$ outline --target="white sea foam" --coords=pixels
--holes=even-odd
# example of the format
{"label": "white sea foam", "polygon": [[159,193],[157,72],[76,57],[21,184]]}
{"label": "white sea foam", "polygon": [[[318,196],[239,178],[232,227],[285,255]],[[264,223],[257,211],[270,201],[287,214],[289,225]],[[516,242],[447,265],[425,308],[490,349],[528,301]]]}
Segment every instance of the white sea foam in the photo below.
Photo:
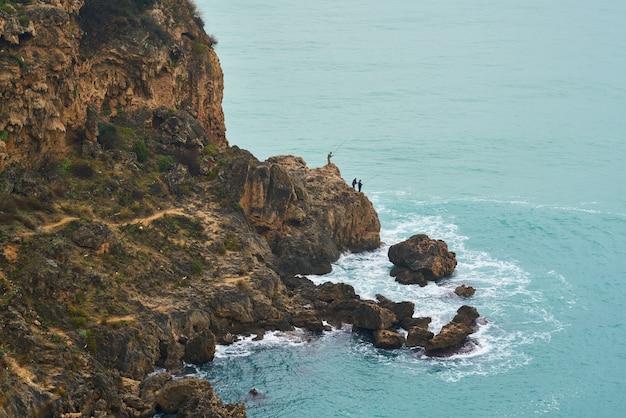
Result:
{"label": "white sea foam", "polygon": [[236,357],[243,357],[251,355],[256,350],[263,348],[268,348],[290,346],[300,346],[307,343],[310,339],[310,335],[298,328],[293,331],[286,332],[282,331],[269,331],[264,334],[262,339],[258,339],[256,334],[240,338],[232,344],[228,345],[216,345],[215,358]]}

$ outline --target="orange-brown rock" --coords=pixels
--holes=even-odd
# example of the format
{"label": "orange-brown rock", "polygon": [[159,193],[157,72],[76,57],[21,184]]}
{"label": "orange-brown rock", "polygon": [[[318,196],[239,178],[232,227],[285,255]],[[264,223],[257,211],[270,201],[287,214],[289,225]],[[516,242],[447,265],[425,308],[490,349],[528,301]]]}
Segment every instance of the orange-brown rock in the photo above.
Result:
{"label": "orange-brown rock", "polygon": [[380,246],[380,222],[371,202],[363,193],[356,192],[344,181],[337,166],[330,164],[320,168],[309,169],[302,158],[288,155],[273,157],[262,163],[249,154],[241,153],[230,171],[243,179],[237,197],[245,213],[260,234],[266,238],[279,262],[279,271],[282,275],[297,274],[320,274],[330,272],[330,263],[336,260],[342,252],[350,251],[355,252],[374,249]]}
{"label": "orange-brown rock", "polygon": [[111,2],[100,0],[57,0],[44,2],[20,3],[0,10],[0,137],[0,171],[11,163],[37,169],[48,157],[57,158],[69,154],[71,149],[79,149],[82,142],[95,140],[93,126],[87,124],[89,108],[95,109],[104,117],[125,113],[130,114],[141,109],[155,109],[161,106],[186,111],[198,119],[210,141],[219,145],[226,145],[225,128],[221,104],[223,92],[223,76],[217,56],[212,48],[214,41],[204,31],[186,0],[166,0],[158,2]]}

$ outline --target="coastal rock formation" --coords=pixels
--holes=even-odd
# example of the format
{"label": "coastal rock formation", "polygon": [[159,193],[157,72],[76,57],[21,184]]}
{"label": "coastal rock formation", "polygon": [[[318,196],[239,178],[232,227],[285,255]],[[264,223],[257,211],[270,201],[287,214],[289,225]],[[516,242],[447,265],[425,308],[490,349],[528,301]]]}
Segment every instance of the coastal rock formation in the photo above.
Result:
{"label": "coastal rock formation", "polygon": [[461,285],[456,287],[454,291],[456,295],[467,298],[472,296],[474,295],[476,290],[475,288],[471,286],[467,286],[464,284]]}
{"label": "coastal rock formation", "polygon": [[242,153],[231,165],[230,175],[244,180],[238,189],[232,191],[255,228],[268,242],[279,261],[278,270],[281,276],[296,274],[323,274],[331,271],[330,263],[338,258],[341,253],[346,251],[357,252],[375,249],[380,246],[380,223],[371,203],[364,194],[357,192],[345,183],[338,168],[333,164],[310,170],[302,158],[293,156],[273,157],[261,163],[249,154]]}
{"label": "coastal rock formation", "polygon": [[[0,319],[0,416],[91,416],[148,417],[163,409],[184,416],[245,416],[245,405],[222,405],[207,382],[190,379],[173,380],[171,374],[181,372],[184,362],[201,363],[213,360],[217,343],[233,343],[239,335],[263,334],[269,330],[290,330],[297,326],[317,332],[345,322],[384,331],[412,319],[412,303],[362,301],[350,285],[326,283],[319,286],[293,274],[325,273],[342,252],[371,250],[380,247],[380,220],[367,197],[347,186],[335,164],[310,169],[301,158],[290,156],[273,157],[262,163],[245,150],[228,146],[221,105],[224,78],[214,48],[215,40],[203,31],[201,19],[187,0],[48,0],[1,2],[0,13]],[[381,332],[385,346],[397,345],[397,334]],[[150,375],[157,367],[166,368],[169,373]]]}
{"label": "coastal rock formation", "polygon": [[471,327],[475,325],[475,321],[479,316],[477,310],[473,307],[465,305],[457,310],[457,315],[447,324],[443,327],[439,333],[425,344],[425,354],[431,356],[442,356],[449,355],[454,353],[465,344],[469,335],[475,331]]}
{"label": "coastal rock formation", "polygon": [[160,389],[154,395],[156,403],[163,412],[167,414],[177,414],[177,416],[214,417],[227,417],[232,418],[245,417],[245,407],[241,404],[231,404],[223,405],[221,400],[215,394],[211,385],[207,380],[191,377],[187,377],[177,380],[170,380]]}
{"label": "coastal rock formation", "polygon": [[43,2],[4,2],[0,13],[0,170],[12,164],[38,169],[50,158],[56,159],[64,156],[77,144],[95,141],[92,117],[90,129],[88,110],[95,109],[107,118],[161,107],[184,110],[196,118],[205,131],[210,141],[221,146],[227,145],[221,102],[223,93],[223,76],[218,59],[212,47],[215,41],[204,32],[200,18],[186,0],[145,1],[56,0]]}
{"label": "coastal rock formation", "polygon": [[402,347],[405,342],[405,338],[403,335],[396,331],[384,329],[380,329],[373,332],[374,342],[374,346],[378,348],[387,349],[397,349]]}
{"label": "coastal rock formation", "polygon": [[388,251],[389,260],[394,264],[394,268],[391,270],[390,275],[396,278],[397,281],[403,284],[418,284],[424,287],[428,281],[436,281],[452,274],[457,264],[455,253],[448,251],[447,245],[444,241],[430,239],[426,234],[419,234],[411,237],[407,240],[391,246]]}

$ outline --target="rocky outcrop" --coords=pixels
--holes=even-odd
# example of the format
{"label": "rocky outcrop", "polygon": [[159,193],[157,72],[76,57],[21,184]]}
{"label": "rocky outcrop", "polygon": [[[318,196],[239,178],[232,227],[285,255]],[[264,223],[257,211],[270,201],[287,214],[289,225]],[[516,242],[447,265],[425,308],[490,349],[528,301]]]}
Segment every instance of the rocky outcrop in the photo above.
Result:
{"label": "rocky outcrop", "polygon": [[249,220],[266,240],[279,261],[278,270],[282,277],[294,274],[322,274],[331,271],[330,263],[336,260],[343,251],[357,252],[375,249],[380,246],[380,223],[372,204],[363,193],[358,193],[345,183],[338,168],[333,164],[310,170],[302,158],[291,156],[273,157],[261,163],[248,153],[241,152],[232,164],[228,173],[233,179],[229,184],[238,183],[238,188],[231,191],[234,200],[238,201]]}
{"label": "rocky outcrop", "polygon": [[185,0],[107,2],[100,0],[54,0],[56,1],[6,3],[0,11],[0,168],[16,164],[37,169],[49,158],[56,159],[66,156],[73,150],[80,152],[84,143],[95,141],[93,109],[104,118],[164,107],[185,111],[194,117],[204,129],[209,141],[220,146],[227,145],[221,102],[223,93],[223,74],[212,45],[216,42],[204,32],[199,17]]}
{"label": "rocky outcrop", "polygon": [[456,287],[454,291],[456,295],[467,298],[472,296],[474,295],[476,290],[474,287],[465,285],[466,284],[462,284],[462,285]]}
{"label": "rocky outcrop", "polygon": [[221,401],[214,392],[212,386],[207,380],[191,377],[187,377],[179,380],[170,380],[160,389],[155,394],[155,400],[160,410],[167,414],[175,414],[181,417],[201,417],[230,418],[245,417],[245,405],[241,404],[229,404],[223,405]]}
{"label": "rocky outcrop", "polygon": [[466,343],[468,336],[474,332],[472,326],[476,325],[475,321],[479,316],[477,310],[473,307],[465,305],[458,309],[457,313],[450,323],[446,324],[437,335],[428,341],[425,345],[425,354],[431,356],[444,356],[454,354]]}
{"label": "rocky outcrop", "polygon": [[394,264],[394,268],[391,270],[390,275],[396,278],[397,281],[403,284],[418,284],[424,287],[428,281],[437,281],[452,274],[457,264],[455,253],[448,251],[447,245],[444,241],[430,239],[426,234],[419,234],[411,237],[405,241],[391,246],[388,251],[389,260]]}

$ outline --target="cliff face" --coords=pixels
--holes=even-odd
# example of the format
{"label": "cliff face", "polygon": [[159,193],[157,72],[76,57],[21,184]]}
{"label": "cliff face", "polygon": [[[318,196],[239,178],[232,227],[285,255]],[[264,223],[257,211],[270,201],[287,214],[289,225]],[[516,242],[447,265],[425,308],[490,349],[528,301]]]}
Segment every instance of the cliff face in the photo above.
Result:
{"label": "cliff face", "polygon": [[227,145],[222,108],[223,76],[218,59],[212,47],[213,41],[199,24],[200,19],[186,0],[143,1],[121,0],[49,0],[45,2],[13,2],[4,0],[0,12],[0,169],[12,164],[38,168],[46,158],[58,158],[80,148],[83,143],[96,141],[97,132],[87,126],[89,108],[94,109],[104,117],[114,117],[119,114],[132,114],[143,109],[155,109],[161,106],[186,111],[198,120],[210,141],[220,146]]}

